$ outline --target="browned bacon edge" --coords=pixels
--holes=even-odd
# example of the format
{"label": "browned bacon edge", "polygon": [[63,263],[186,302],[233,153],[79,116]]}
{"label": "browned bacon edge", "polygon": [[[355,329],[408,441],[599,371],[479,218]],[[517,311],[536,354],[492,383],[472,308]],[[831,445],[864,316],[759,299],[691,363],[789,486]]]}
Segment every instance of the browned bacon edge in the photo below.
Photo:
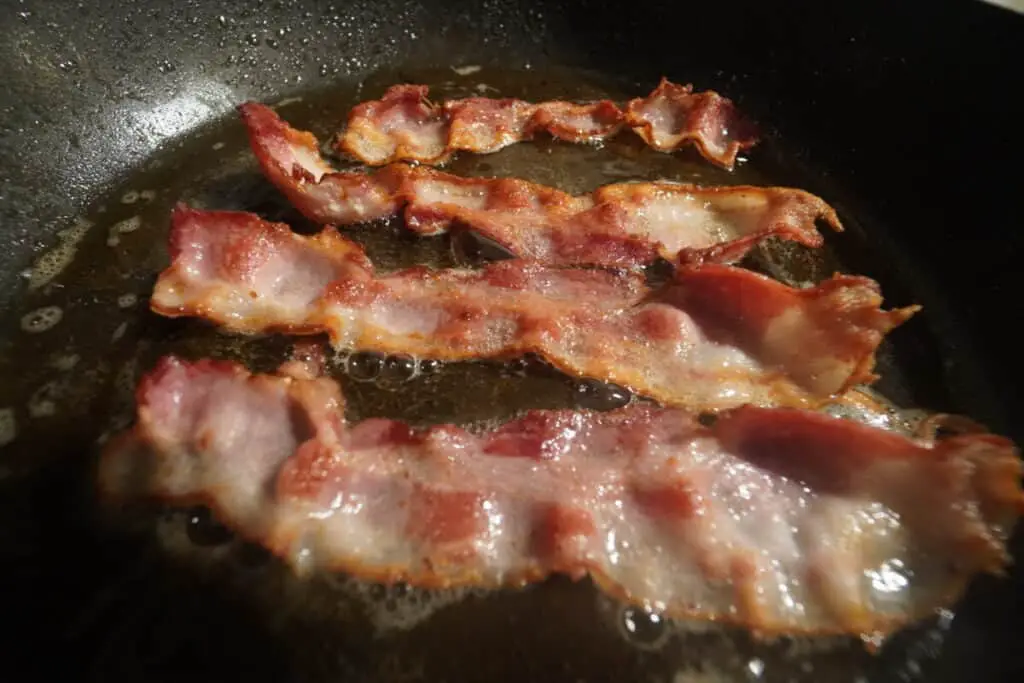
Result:
{"label": "browned bacon edge", "polygon": [[435,235],[452,229],[473,229],[517,256],[556,265],[644,266],[661,257],[675,262],[735,261],[755,245],[772,236],[818,248],[824,242],[814,223],[819,220],[836,230],[843,229],[834,210],[820,198],[797,189],[738,186],[706,188],[669,182],[625,183],[605,186],[588,195],[574,196],[548,187],[512,178],[465,178],[422,167],[394,164],[371,174],[335,171],[320,156],[316,139],[309,133],[290,128],[270,107],[250,102],[239,107],[254,151],[267,178],[309,219],[325,224],[344,225],[392,216],[403,210],[407,228],[421,234]]}
{"label": "browned bacon edge", "polygon": [[151,301],[152,310],[168,317],[196,316],[244,333],[279,331],[295,334],[329,333],[336,346],[389,353],[408,353],[445,360],[468,360],[538,354],[568,374],[612,381],[668,404],[713,409],[746,403],[807,405],[844,391],[854,384],[873,380],[874,354],[885,334],[911,316],[918,307],[883,312],[877,283],[865,278],[839,275],[813,288],[795,289],[745,269],[713,264],[679,269],[670,283],[653,292],[633,273],[549,267],[521,260],[502,261],[477,270],[415,268],[378,276],[361,248],[329,227],[314,237],[297,236],[286,225],[271,223],[249,213],[196,211],[180,205],[173,214],[170,238],[171,265],[158,278]]}
{"label": "browned bacon edge", "polygon": [[351,111],[346,129],[336,142],[339,150],[369,165],[380,165],[397,161],[413,161],[428,164],[443,164],[457,152],[491,153],[544,132],[560,140],[581,143],[597,143],[618,134],[624,127],[632,130],[654,149],[668,153],[693,145],[707,161],[732,170],[739,152],[753,147],[757,141],[756,127],[739,113],[732,101],[713,91],[694,93],[691,85],[678,85],[665,79],[646,97],[632,100],[622,109],[608,99],[584,104],[556,101],[534,104],[519,100],[474,97],[435,104],[429,101],[427,85],[396,85],[389,88],[380,100],[361,103]]}
{"label": "browned bacon edge", "polygon": [[[206,503],[228,525],[291,563],[298,570],[342,570],[366,579],[438,587],[458,585],[517,586],[559,573],[578,579],[588,575],[609,594],[679,617],[738,624],[762,633],[853,633],[883,635],[956,601],[975,572],[1002,572],[1009,559],[1004,543],[1024,508],[1020,461],[1011,442],[987,433],[918,441],[849,421],[799,410],[744,407],[724,412],[710,428],[683,411],[636,405],[607,413],[534,411],[493,431],[474,436],[450,424],[416,432],[399,422],[377,419],[346,427],[339,387],[333,380],[252,375],[237,364],[205,360],[190,363],[169,356],[144,378],[137,391],[137,426],[108,443],[99,466],[100,489],[109,496],[155,498],[178,504]],[[902,562],[909,576],[899,595],[879,594],[900,604],[871,603],[869,572],[882,559]],[[851,510],[871,511],[877,501],[895,514],[902,533],[879,532],[844,521]],[[608,555],[605,533],[623,534],[636,550],[618,563]],[[500,528],[523,539],[495,555],[479,555]],[[736,545],[717,545],[739,513],[749,526]],[[792,533],[800,554],[794,559],[773,538]],[[719,466],[692,459],[697,451],[708,457],[721,452]],[[374,541],[384,542],[384,564],[372,560]],[[702,604],[658,594],[706,595]],[[773,581],[790,581],[787,591],[772,594]],[[488,500],[499,515],[485,521]],[[785,579],[770,567],[788,567]],[[702,584],[721,587],[702,594]]]}

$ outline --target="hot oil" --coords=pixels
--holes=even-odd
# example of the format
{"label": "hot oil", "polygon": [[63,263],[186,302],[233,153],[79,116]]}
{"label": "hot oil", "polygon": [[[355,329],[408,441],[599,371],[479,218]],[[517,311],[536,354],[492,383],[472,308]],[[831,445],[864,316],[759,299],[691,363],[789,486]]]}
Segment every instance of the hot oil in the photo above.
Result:
{"label": "hot oil", "polygon": [[[146,649],[128,623],[193,623],[221,605],[178,593],[233,595],[245,602],[245,619],[259,618],[260,628],[304,680],[335,680],[341,671],[360,679],[490,680],[527,679],[702,681],[735,680],[856,680],[879,661],[848,639],[763,641],[717,627],[673,623],[603,598],[587,583],[558,579],[520,590],[431,592],[400,586],[385,588],[342,577],[297,578],[254,546],[233,537],[202,511],[165,512],[147,527],[161,542],[90,569],[90,595],[127,594],[115,608],[95,606],[100,597],[84,599],[80,630],[114,633],[95,648],[123,659]],[[180,200],[197,207],[250,210],[309,234],[319,228],[302,219],[259,174],[238,118],[229,116],[175,142],[63,232],[60,243],[24,273],[30,289],[6,323],[0,354],[0,440],[0,486],[13,490],[36,471],[55,468],[82,472],[77,487],[91,487],[85,464],[101,442],[133,420],[133,390],[140,376],[163,354],[234,359],[257,371],[271,371],[289,356],[291,341],[282,337],[233,337],[198,321],[163,319],[149,312],[146,304],[156,276],[167,263],[166,240],[169,211]],[[637,399],[621,388],[569,379],[535,358],[506,363],[436,363],[426,359],[355,354],[336,356],[329,369],[343,384],[349,420],[383,415],[421,424],[456,422],[483,428],[532,408],[612,408]],[[543,140],[514,146],[490,156],[459,156],[447,170],[464,175],[517,176],[580,194],[610,182],[663,179],[706,184],[779,184],[773,165],[754,158],[729,174],[688,153],[665,155],[646,149],[635,136],[624,134],[598,148]],[[473,95],[624,100],[640,91],[575,71],[505,72],[486,69],[464,75],[445,69],[380,73],[361,83],[301,95],[279,104],[282,117],[328,142],[352,105],[400,82],[428,82],[435,98]],[[396,220],[345,230],[364,246],[381,272],[421,264],[437,267],[480,265],[488,245],[411,237]],[[840,268],[833,253],[773,244],[753,254],[746,264],[793,283],[814,282]],[[168,629],[162,636],[167,652],[195,634]],[[53,513],[94,517],[92,509]],[[216,631],[218,638],[233,638],[231,627]]]}

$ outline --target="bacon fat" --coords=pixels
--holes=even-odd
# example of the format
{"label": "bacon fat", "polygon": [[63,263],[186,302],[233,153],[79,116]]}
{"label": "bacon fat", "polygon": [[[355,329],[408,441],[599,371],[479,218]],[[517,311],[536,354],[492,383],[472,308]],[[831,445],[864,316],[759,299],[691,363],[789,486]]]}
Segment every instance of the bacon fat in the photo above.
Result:
{"label": "bacon fat", "polygon": [[371,174],[334,171],[320,156],[316,139],[310,134],[290,128],[270,107],[249,102],[240,108],[253,149],[265,174],[306,217],[324,224],[344,225],[392,216],[403,210],[407,228],[428,236],[456,229],[473,229],[515,255],[555,265],[645,266],[660,257],[673,261],[735,261],[757,243],[773,236],[818,248],[824,242],[814,223],[818,220],[836,230],[843,229],[833,209],[819,197],[797,189],[747,186],[709,187],[666,182],[625,183],[605,186],[588,195],[574,196],[552,188],[512,178],[465,178],[422,167],[393,164]]}
{"label": "bacon fat", "polygon": [[882,311],[878,285],[866,278],[839,276],[810,289],[795,289],[745,269],[713,264],[679,269],[670,283],[654,291],[635,273],[550,267],[522,260],[500,261],[480,270],[414,268],[378,276],[361,248],[330,227],[309,238],[248,213],[199,211],[180,206],[173,212],[170,242],[172,264],[158,277],[150,307],[164,316],[198,316],[238,332],[328,333],[336,347],[417,355],[443,360],[510,358],[534,352],[569,374],[611,381],[671,405],[713,410],[745,403],[806,405],[871,379],[875,350],[887,331],[906,320],[916,308]]}
{"label": "bacon fat", "polygon": [[535,411],[489,432],[473,434],[450,424],[417,431],[399,422],[374,418],[349,427],[339,386],[333,380],[250,374],[234,363],[164,359],[138,387],[136,426],[107,445],[99,466],[100,489],[116,498],[152,497],[178,504],[207,503],[224,523],[271,550],[299,571],[336,570],[383,582],[404,581],[427,587],[520,585],[558,572],[578,579],[588,575],[612,595],[674,616],[739,624],[760,632],[884,634],[956,601],[974,573],[1002,571],[1009,559],[1004,543],[1023,508],[1020,461],[1009,441],[984,433],[921,441],[808,411],[746,407],[724,412],[710,428],[701,426],[692,413],[637,404],[613,412]]}
{"label": "bacon fat", "polygon": [[677,85],[664,79],[648,97],[631,100],[623,110],[609,100],[579,104],[560,101],[531,103],[519,100],[475,97],[434,104],[427,99],[427,85],[396,85],[388,89],[380,100],[361,103],[351,111],[346,129],[339,139],[337,149],[369,165],[381,165],[397,161],[412,161],[428,164],[442,164],[459,151],[489,154],[543,132],[561,140],[579,143],[595,143],[608,139],[628,127],[654,149],[668,153],[693,145],[706,160],[731,170],[739,152],[755,146],[758,136],[754,125],[739,113],[734,104],[714,91],[694,93],[691,85]]}

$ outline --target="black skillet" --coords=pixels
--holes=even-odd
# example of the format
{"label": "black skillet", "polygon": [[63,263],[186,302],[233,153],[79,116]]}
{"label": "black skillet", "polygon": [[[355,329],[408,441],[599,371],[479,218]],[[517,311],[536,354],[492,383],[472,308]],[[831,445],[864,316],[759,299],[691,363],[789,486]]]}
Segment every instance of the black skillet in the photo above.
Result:
{"label": "black skillet", "polygon": [[[0,644],[5,680],[262,680],[843,680],[1015,681],[1024,678],[1024,573],[977,581],[954,617],[902,634],[873,656],[851,643],[754,642],[741,633],[683,632],[622,611],[586,586],[557,581],[528,591],[466,597],[453,606],[424,609],[415,603],[452,600],[326,578],[298,583],[255,549],[229,540],[215,524],[199,515],[145,516],[146,533],[114,532],[90,495],[88,460],[102,434],[128,419],[130,383],[161,350],[240,356],[255,366],[271,366],[286,351],[284,341],[243,342],[155,319],[127,294],[143,299],[164,256],[159,247],[162,205],[179,197],[295,218],[249,168],[231,108],[242,100],[304,97],[281,111],[325,133],[361,94],[372,96],[394,81],[425,79],[455,92],[475,85],[447,68],[473,64],[507,95],[640,95],[662,75],[723,91],[769,128],[770,139],[736,177],[796,185],[821,194],[841,211],[849,233],[831,242],[844,267],[879,279],[891,304],[923,303],[926,313],[896,333],[884,357],[884,390],[901,404],[962,412],[1024,443],[1018,388],[1024,366],[1012,323],[1021,321],[1017,267],[1024,250],[1016,209],[1022,109],[1016,96],[1024,17],[977,2],[764,3],[446,2],[88,2],[3,0],[0,58],[4,68],[0,121],[0,310],[0,410],[11,409],[17,435],[0,450],[0,570],[5,628]],[[470,366],[440,371],[417,419],[485,419],[515,407],[565,403],[573,386],[540,370]],[[457,172],[497,174],[514,169],[565,186],[593,183],[586,164],[556,144],[536,146],[569,167],[503,157],[464,162]],[[415,390],[348,382],[365,413],[402,415]],[[376,248],[381,259],[451,261],[446,245],[404,242],[398,229]],[[65,272],[31,292],[31,264],[60,265],[53,245],[72,243],[81,216],[92,221]],[[650,171],[730,183],[686,156],[674,167],[653,165]],[[626,142],[607,152],[635,171],[648,160]],[[38,309],[58,304],[64,319],[42,334],[24,331],[53,321]],[[141,229],[123,234],[109,227],[137,214]]]}

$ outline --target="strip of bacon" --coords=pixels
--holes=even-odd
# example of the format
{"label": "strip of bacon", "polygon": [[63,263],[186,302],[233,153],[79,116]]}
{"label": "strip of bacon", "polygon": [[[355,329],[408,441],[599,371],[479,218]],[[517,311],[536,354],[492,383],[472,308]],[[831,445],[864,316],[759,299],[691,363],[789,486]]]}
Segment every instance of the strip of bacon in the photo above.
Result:
{"label": "strip of bacon", "polygon": [[653,148],[665,152],[675,151],[689,144],[694,144],[704,158],[730,170],[739,152],[751,148],[757,141],[756,128],[738,112],[732,101],[712,91],[693,93],[691,85],[680,86],[663,78],[658,87],[646,98],[630,100],[625,111],[625,122]]}
{"label": "strip of bacon", "polygon": [[680,86],[664,79],[648,97],[631,100],[623,110],[609,100],[578,104],[556,101],[535,104],[515,99],[467,98],[435,104],[427,100],[427,85],[396,85],[388,89],[380,100],[361,103],[351,111],[345,131],[336,144],[339,150],[369,165],[381,165],[397,161],[414,161],[427,164],[442,164],[458,151],[489,154],[543,132],[562,140],[579,143],[596,143],[614,136],[624,128],[633,129],[650,147],[663,152],[674,152],[692,144],[706,160],[731,170],[740,151],[752,148],[757,141],[756,127],[742,116],[730,100],[713,91],[694,93],[691,85]]}
{"label": "strip of bacon", "polygon": [[152,310],[166,316],[197,316],[239,332],[328,333],[337,347],[456,360],[513,357],[536,352],[567,373],[612,381],[668,404],[713,409],[748,403],[803,405],[871,379],[874,352],[886,332],[909,317],[916,308],[883,312],[877,285],[866,278],[839,276],[812,289],[795,289],[744,269],[716,264],[680,270],[670,284],[652,293],[639,274],[549,267],[520,260],[500,261],[480,270],[414,268],[387,275],[376,275],[361,248],[330,227],[309,238],[248,213],[195,211],[180,205],[173,213],[170,240],[171,266],[159,276],[151,301]]}
{"label": "strip of bacon", "polygon": [[395,164],[371,174],[334,171],[320,156],[316,139],[309,133],[292,129],[267,106],[247,102],[240,109],[253,149],[265,174],[305,216],[319,223],[344,225],[391,216],[403,210],[407,226],[418,234],[433,235],[457,228],[476,231],[517,256],[556,265],[644,266],[660,257],[673,261],[734,261],[765,238],[778,237],[818,248],[824,242],[814,223],[819,219],[837,231],[843,229],[833,209],[818,197],[797,189],[742,186],[705,188],[669,182],[612,184],[584,196],[572,196],[559,190],[516,179],[463,178],[427,168]]}
{"label": "strip of bacon", "polygon": [[1021,464],[1011,443],[992,435],[976,434],[923,443],[855,423],[799,410],[744,407],[723,414],[711,428],[701,427],[691,413],[637,405],[611,412],[536,411],[487,433],[473,434],[450,424],[416,432],[401,422],[372,418],[352,427],[344,423],[342,394],[334,380],[252,375],[233,363],[166,359],[140,384],[136,427],[107,445],[98,470],[102,492],[119,498],[152,497],[179,504],[209,504],[222,521],[291,563],[299,571],[338,570],[385,582],[402,581],[429,587],[460,585],[518,585],[559,572],[579,579],[588,574],[610,594],[679,617],[736,623],[764,633],[886,633],[955,601],[976,572],[1000,572],[1009,560],[1004,543],[1024,506],[1020,484]]}

